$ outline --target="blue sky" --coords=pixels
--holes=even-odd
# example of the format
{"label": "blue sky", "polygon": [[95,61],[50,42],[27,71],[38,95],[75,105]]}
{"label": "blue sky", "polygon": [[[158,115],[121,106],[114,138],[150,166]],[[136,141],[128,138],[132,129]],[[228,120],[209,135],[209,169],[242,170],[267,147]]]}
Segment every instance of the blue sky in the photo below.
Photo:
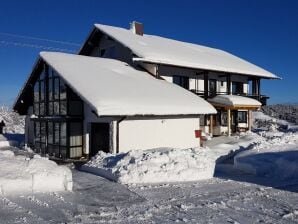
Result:
{"label": "blue sky", "polygon": [[196,43],[225,50],[264,68],[282,77],[283,81],[262,81],[262,93],[271,96],[270,103],[277,103],[298,102],[298,1],[252,0],[226,0],[201,1],[197,0],[147,0],[108,1],[90,0],[28,0],[24,1],[18,0],[0,0],[0,104],[11,105],[31,70],[41,49],[23,46],[27,44],[59,48],[76,51],[79,46],[61,44],[45,41],[14,37],[3,34],[8,33],[76,43],[81,44],[86,38],[94,23],[99,23],[124,27],[128,27],[131,21],[136,20],[144,23],[145,33],[158,35],[189,42]]}

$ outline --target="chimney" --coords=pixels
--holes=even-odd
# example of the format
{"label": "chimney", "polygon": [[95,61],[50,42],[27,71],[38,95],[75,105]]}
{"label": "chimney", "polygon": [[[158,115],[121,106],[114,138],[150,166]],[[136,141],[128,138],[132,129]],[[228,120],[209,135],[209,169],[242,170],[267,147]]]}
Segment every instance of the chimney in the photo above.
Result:
{"label": "chimney", "polygon": [[138,35],[143,36],[144,33],[143,24],[139,22],[135,21],[133,21],[130,25],[130,29],[133,33]]}

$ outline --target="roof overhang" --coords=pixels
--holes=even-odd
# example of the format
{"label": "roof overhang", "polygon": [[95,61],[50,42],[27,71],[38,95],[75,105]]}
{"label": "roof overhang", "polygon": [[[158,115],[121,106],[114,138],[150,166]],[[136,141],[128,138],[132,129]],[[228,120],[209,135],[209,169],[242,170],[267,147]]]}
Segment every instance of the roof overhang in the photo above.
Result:
{"label": "roof overhang", "polygon": [[189,64],[179,65],[164,61],[146,58],[136,57],[135,56],[132,60],[136,63],[140,62],[142,63],[151,64],[162,65],[166,66],[183,68],[202,71],[211,72],[223,73],[240,75],[247,76],[255,77],[259,77],[264,79],[281,80],[282,80],[282,78],[277,76],[273,77],[268,77],[259,75],[255,75],[250,73],[243,73],[245,72],[240,73],[235,71],[227,70],[223,68],[223,69],[217,68],[219,69],[204,67],[206,66],[196,66]]}
{"label": "roof overhang", "polygon": [[260,102],[254,99],[247,97],[235,95],[218,95],[210,99],[208,99],[208,103],[209,102],[216,108],[230,109],[230,110],[234,109],[235,110],[239,109],[250,110],[255,110],[259,109],[262,105]]}

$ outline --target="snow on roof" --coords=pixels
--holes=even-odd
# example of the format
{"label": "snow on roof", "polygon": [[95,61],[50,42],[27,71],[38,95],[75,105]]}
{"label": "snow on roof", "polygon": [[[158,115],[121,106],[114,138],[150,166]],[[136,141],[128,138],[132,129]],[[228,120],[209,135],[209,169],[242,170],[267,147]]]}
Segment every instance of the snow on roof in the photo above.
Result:
{"label": "snow on roof", "polygon": [[99,116],[140,115],[188,115],[216,113],[214,107],[201,98],[190,92],[178,86],[163,80],[159,80],[145,72],[137,70],[125,63],[117,60],[91,57],[61,53],[49,52],[41,52],[40,55],[51,67],[57,71],[60,75],[81,98],[90,104]]}
{"label": "snow on roof", "polygon": [[235,95],[218,95],[210,99],[207,100],[212,103],[221,105],[226,106],[233,106],[231,107],[243,106],[260,107],[262,104],[258,101],[254,99],[247,97]]}
{"label": "snow on roof", "polygon": [[98,24],[95,24],[95,27],[104,33],[131,49],[138,57],[133,60],[139,61],[179,66],[197,69],[216,71],[250,75],[274,79],[278,79],[279,77],[257,66],[229,53],[221,50],[184,42],[174,40],[152,35],[148,35],[144,34],[143,36],[134,34],[132,31],[122,28]]}

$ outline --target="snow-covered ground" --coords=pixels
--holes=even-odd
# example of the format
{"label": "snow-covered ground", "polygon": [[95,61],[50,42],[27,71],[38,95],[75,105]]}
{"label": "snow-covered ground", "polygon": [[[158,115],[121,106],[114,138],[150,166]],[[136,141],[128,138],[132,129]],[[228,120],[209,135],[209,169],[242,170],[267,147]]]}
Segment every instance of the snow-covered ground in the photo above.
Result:
{"label": "snow-covered ground", "polygon": [[[73,170],[74,182],[74,192],[48,193],[42,193],[23,196],[0,196],[0,223],[89,223],[215,223],[298,223],[298,183],[289,185],[272,185],[264,180],[253,178],[258,184],[232,180],[227,176],[196,182],[164,184],[127,187],[94,175]],[[243,174],[233,174],[234,179],[237,175],[243,178]],[[246,176],[247,181],[252,176]]]}

